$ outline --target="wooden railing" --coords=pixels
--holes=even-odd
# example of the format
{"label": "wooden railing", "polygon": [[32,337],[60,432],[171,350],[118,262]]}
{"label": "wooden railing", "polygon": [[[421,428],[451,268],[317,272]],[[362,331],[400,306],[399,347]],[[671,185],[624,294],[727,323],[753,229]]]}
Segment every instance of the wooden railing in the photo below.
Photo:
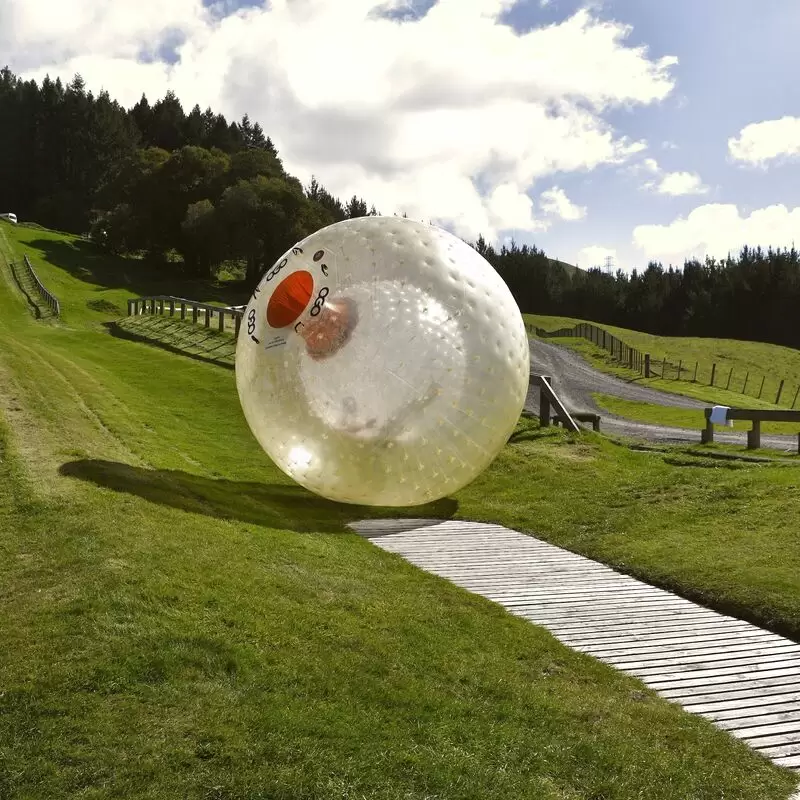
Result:
{"label": "wooden railing", "polygon": [[60,316],[60,304],[57,298],[50,292],[46,288],[40,280],[35,272],[27,255],[23,257],[25,269],[31,279],[36,286],[38,291],[51,310],[56,316]]}
{"label": "wooden railing", "polygon": [[551,386],[552,378],[546,375],[530,375],[529,384],[540,387],[539,407],[540,427],[548,427],[551,422],[551,408],[555,407],[558,417],[563,423],[565,427],[574,432],[580,432],[580,428],[565,407]]}
{"label": "wooden railing", "polygon": [[132,299],[128,299],[128,316],[135,316],[143,314],[155,314],[175,316],[178,311],[181,319],[187,319],[187,312],[191,309],[191,321],[196,324],[202,313],[204,327],[211,328],[212,318],[217,320],[217,327],[220,332],[224,332],[226,318],[232,321],[234,329],[234,335],[238,337],[244,312],[244,307],[223,307],[172,296],[153,296]]}
{"label": "wooden railing", "polygon": [[571,328],[565,328],[553,331],[549,331],[526,323],[526,328],[540,338],[555,338],[572,337],[583,338],[610,353],[612,357],[622,365],[644,374],[645,378],[651,376],[650,363],[650,356],[629,345],[601,327],[588,323],[580,323]]}
{"label": "wooden railing", "polygon": [[[752,421],[752,428],[747,433],[747,449],[759,449],[761,442],[761,422],[776,422],[795,423],[800,427],[800,411],[780,409],[752,409],[728,408],[726,415],[726,420],[741,420]],[[705,408],[706,427],[701,433],[701,442],[705,444],[714,443],[714,425],[711,421],[712,408]],[[800,434],[798,434],[798,451],[800,454]]]}

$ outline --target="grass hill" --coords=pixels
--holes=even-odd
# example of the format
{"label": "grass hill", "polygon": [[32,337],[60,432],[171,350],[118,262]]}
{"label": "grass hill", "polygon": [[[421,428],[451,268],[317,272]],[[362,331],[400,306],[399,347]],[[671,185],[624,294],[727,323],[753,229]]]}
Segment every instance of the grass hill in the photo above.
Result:
{"label": "grass hill", "polygon": [[559,266],[569,274],[572,274],[578,271],[579,267],[567,263],[557,259],[548,258],[550,265],[554,267]]}
{"label": "grass hill", "polygon": [[[781,381],[784,385],[779,407],[790,408],[800,385],[800,350],[765,343],[709,338],[657,336],[637,331],[605,325],[600,326],[629,345],[645,353],[650,353],[654,370],[660,373],[660,365],[665,359],[670,367],[666,378],[654,377],[648,380],[616,363],[603,351],[583,339],[559,338],[558,343],[572,348],[584,355],[598,368],[662,390],[700,399],[707,402],[750,407],[774,407]],[[541,315],[524,315],[527,321],[546,330],[554,331],[590,321],[566,317]],[[682,380],[677,380],[677,367],[682,364]],[[711,385],[712,368],[715,363],[714,386]],[[800,408],[800,395],[796,407]]]}
{"label": "grass hill", "polygon": [[[399,511],[342,506],[313,496],[284,477],[258,447],[242,418],[231,369],[109,334],[131,295],[188,292],[123,259],[111,259],[77,238],[0,225],[0,682],[0,797],[251,798],[535,798],[539,800],[720,798],[784,800],[797,781],[709,724],[643,690],[641,684],[559,644],[549,634],[373,546],[344,527],[348,520],[386,514],[490,520],[513,526],[777,628],[800,632],[800,558],[793,535],[800,522],[797,468],[776,463],[715,470],[700,451],[634,452],[590,433],[579,438],[523,420],[509,445],[486,473],[460,494],[427,507]],[[41,278],[61,300],[63,319],[35,320],[7,267],[28,251]],[[241,286],[208,283],[191,288],[194,299],[227,303],[241,298]],[[722,491],[727,505],[710,511]],[[641,513],[657,502],[659,514]]]}

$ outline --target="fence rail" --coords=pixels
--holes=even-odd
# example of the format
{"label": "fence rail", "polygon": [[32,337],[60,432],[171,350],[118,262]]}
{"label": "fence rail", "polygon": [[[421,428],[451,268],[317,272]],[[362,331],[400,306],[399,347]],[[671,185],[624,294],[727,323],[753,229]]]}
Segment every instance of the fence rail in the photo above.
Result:
{"label": "fence rail", "polygon": [[648,378],[682,381],[723,389],[777,405],[783,400],[785,406],[794,409],[800,398],[800,380],[796,386],[783,378],[755,374],[748,371],[736,372],[734,367],[713,363],[709,365],[694,361],[672,360],[665,356],[657,359],[629,345],[601,327],[588,323],[580,323],[573,327],[550,331],[526,323],[527,330],[541,338],[583,338],[610,353],[613,359],[623,366]]}
{"label": "fence rail", "polygon": [[58,300],[43,284],[36,273],[27,255],[23,255],[23,260],[25,269],[43,299],[47,304],[56,317],[60,317],[60,304]]}
{"label": "fence rail", "polygon": [[230,320],[234,329],[234,335],[238,337],[244,312],[244,307],[225,307],[202,303],[174,296],[152,296],[128,299],[128,316],[137,316],[143,314],[175,316],[178,311],[181,319],[185,320],[190,309],[193,324],[197,324],[198,318],[202,314],[205,328],[210,328],[212,320],[216,317],[218,330],[223,333],[226,328],[226,319]]}
{"label": "fence rail", "polygon": [[563,338],[567,337],[584,338],[610,353],[614,359],[623,365],[648,377],[652,376],[649,354],[645,354],[629,345],[604,329],[589,323],[580,323],[572,328],[564,328],[554,331],[550,331],[534,326],[526,324],[528,331],[541,338]]}

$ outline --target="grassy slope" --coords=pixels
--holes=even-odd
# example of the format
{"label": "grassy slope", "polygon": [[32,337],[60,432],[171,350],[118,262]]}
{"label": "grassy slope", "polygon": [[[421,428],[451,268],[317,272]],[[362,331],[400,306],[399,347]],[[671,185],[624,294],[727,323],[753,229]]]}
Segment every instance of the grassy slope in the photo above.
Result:
{"label": "grassy slope", "polygon": [[[610,326],[601,326],[628,344],[651,354],[655,368],[663,357],[677,365],[680,360],[692,370],[689,378],[693,377],[695,363],[699,362],[697,381],[681,380],[642,379],[638,374],[619,367],[604,356],[596,359],[596,365],[608,372],[628,377],[635,377],[643,384],[710,402],[718,402],[741,407],[773,407],[780,381],[785,378],[786,384],[781,399],[780,407],[789,407],[800,384],[800,350],[763,343],[708,338],[662,337]],[[558,316],[524,315],[531,323],[547,330],[555,330],[587,321]],[[585,355],[601,352],[586,340],[565,340],[558,342],[576,348]],[[717,367],[714,387],[710,387],[711,367],[716,361]],[[761,402],[757,399],[763,376],[766,376]],[[740,393],[748,372],[747,395]],[[733,370],[729,392],[725,389],[731,369]]]}
{"label": "grassy slope", "polygon": [[[382,513],[328,503],[294,486],[274,468],[252,439],[238,407],[232,371],[106,334],[109,315],[87,308],[87,299],[105,299],[120,306],[128,293],[96,268],[89,282],[41,260],[40,275],[62,297],[64,321],[35,323],[0,268],[0,633],[0,796],[39,797],[358,798],[474,797],[599,798],[784,798],[796,781],[714,728],[643,691],[638,683],[560,646],[548,634],[375,548],[344,529],[345,520]],[[558,432],[541,433],[523,422],[516,440],[482,478],[456,498],[412,514],[496,519],[671,582],[701,587],[719,600],[732,593],[756,612],[799,622],[798,557],[790,532],[798,527],[787,493],[796,492],[796,471],[776,468],[720,472],[672,467],[659,457],[626,451],[590,436],[581,444]],[[713,500],[722,489],[728,503],[742,512],[738,524],[711,525]],[[59,237],[51,247],[53,264],[72,251]],[[6,230],[11,248],[32,233]],[[757,489],[762,513],[746,509]]]}

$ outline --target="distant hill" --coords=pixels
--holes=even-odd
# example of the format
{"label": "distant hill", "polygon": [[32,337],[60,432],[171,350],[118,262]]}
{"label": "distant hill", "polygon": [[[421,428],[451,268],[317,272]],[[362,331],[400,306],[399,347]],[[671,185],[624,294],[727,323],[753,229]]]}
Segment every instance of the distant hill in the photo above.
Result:
{"label": "distant hill", "polygon": [[580,270],[580,268],[562,261],[548,257],[548,260],[551,266],[560,266],[570,275],[574,274]]}

